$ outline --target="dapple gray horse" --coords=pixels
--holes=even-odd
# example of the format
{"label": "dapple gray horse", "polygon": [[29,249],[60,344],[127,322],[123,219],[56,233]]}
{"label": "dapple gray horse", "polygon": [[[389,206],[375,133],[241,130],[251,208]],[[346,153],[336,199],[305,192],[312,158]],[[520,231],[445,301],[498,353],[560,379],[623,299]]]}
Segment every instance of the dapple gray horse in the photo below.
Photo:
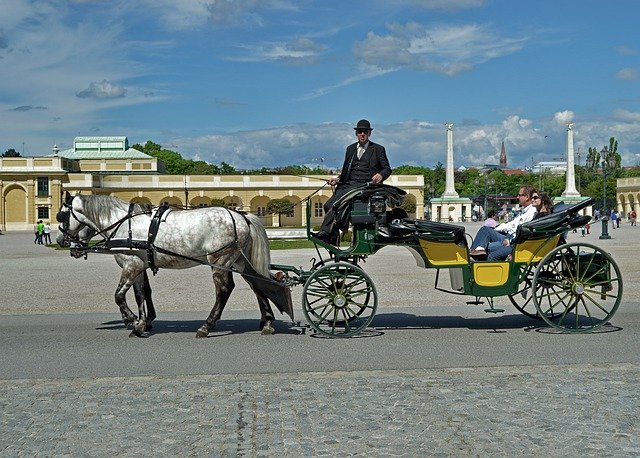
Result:
{"label": "dapple gray horse", "polygon": [[[65,201],[58,215],[60,234],[56,240],[60,246],[71,246],[73,256],[93,237],[99,235],[117,249],[106,251],[113,254],[123,271],[114,296],[125,324],[133,323],[133,334],[140,336],[149,328],[150,320],[155,314],[152,303],[148,304],[151,316],[147,316],[144,302],[150,301],[151,293],[146,272],[147,267],[181,269],[204,264],[211,266],[216,293],[216,301],[207,319],[197,331],[196,337],[206,337],[219,319],[234,287],[233,272],[239,272],[250,285],[257,297],[261,313],[260,327],[263,334],[274,334],[272,324],[275,319],[269,302],[270,298],[280,310],[292,315],[290,296],[273,294],[274,290],[289,293],[270,276],[270,255],[267,235],[258,217],[233,211],[220,207],[213,207],[184,210],[171,208],[163,214],[152,244],[147,244],[154,210],[138,205],[132,205],[114,197],[97,195],[80,195],[72,196],[67,193]],[[126,303],[126,293],[133,285],[140,315],[135,317]],[[133,250],[127,242],[133,242]]]}

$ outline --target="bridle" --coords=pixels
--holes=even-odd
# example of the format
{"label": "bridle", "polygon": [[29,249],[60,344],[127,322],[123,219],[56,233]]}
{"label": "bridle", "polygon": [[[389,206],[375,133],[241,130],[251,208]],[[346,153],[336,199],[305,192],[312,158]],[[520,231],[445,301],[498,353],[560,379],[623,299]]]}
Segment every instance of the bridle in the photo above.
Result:
{"label": "bridle", "polygon": [[[135,216],[148,213],[147,211],[138,212],[134,212],[134,204],[130,203],[128,211],[123,217],[110,225],[102,229],[96,227],[92,224],[83,221],[74,212],[72,203],[73,198],[64,202],[61,209],[55,217],[60,224],[59,229],[63,236],[63,242],[71,247],[71,255],[75,257],[86,256],[86,252],[89,245],[89,241],[96,236],[100,236],[104,239],[98,243],[106,244],[114,235],[119,227],[125,222],[129,222],[129,238],[131,238],[131,219]],[[77,229],[72,232],[68,225],[72,216],[79,225]],[[85,228],[90,231],[88,235],[80,235]],[[63,210],[68,208],[68,212]]]}
{"label": "bridle", "polygon": [[[57,229],[63,234],[62,246],[71,246],[70,255],[78,258],[86,255],[85,249],[89,247],[89,241],[96,233],[95,229],[83,222],[78,218],[73,210],[73,206],[71,202],[64,202],[61,209],[56,216],[56,219],[60,224]],[[78,229],[72,233],[69,228],[69,223],[72,217],[78,222]],[[89,230],[89,233],[85,236],[79,236],[85,228]],[[64,211],[65,207],[68,211]]]}

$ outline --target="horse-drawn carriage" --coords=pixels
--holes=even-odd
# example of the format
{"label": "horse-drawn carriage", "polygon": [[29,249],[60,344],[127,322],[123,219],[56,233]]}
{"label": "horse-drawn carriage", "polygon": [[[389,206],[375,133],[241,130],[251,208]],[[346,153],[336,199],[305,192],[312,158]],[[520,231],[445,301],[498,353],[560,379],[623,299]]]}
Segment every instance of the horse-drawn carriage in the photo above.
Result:
{"label": "horse-drawn carriage", "polygon": [[[302,308],[309,325],[318,332],[333,337],[348,337],[358,334],[372,322],[378,308],[378,294],[374,283],[359,265],[365,258],[390,245],[405,247],[412,253],[419,267],[436,269],[434,289],[460,295],[473,296],[475,303],[488,303],[486,311],[495,313],[504,311],[494,305],[494,297],[506,296],[521,313],[543,320],[551,326],[569,332],[589,332],[609,322],[619,306],[623,290],[621,272],[612,257],[600,247],[584,243],[565,243],[566,232],[585,224],[590,217],[580,215],[580,210],[591,204],[591,198],[574,205],[557,205],[552,214],[521,225],[516,234],[510,259],[503,261],[476,261],[469,254],[469,236],[461,225],[410,219],[400,205],[406,193],[397,187],[371,184],[350,191],[334,204],[337,224],[351,228],[351,242],[343,247],[330,245],[313,237],[310,224],[311,204],[307,201],[307,236],[315,242],[319,257],[308,270],[288,265],[270,264],[266,232],[257,217],[218,207],[188,210],[143,207],[106,196],[68,196],[58,216],[61,234],[57,241],[62,245],[72,245],[71,253],[77,257],[90,252],[113,254],[123,270],[115,297],[125,323],[131,325],[136,336],[148,331],[155,315],[146,269],[185,268],[203,264],[211,266],[216,290],[216,302],[209,316],[197,332],[197,337],[206,337],[219,318],[234,286],[233,273],[241,274],[256,293],[262,314],[261,327],[264,334],[273,333],[272,322],[274,318],[269,301],[293,319],[291,286],[302,285]],[[140,315],[135,316],[127,306],[124,294],[133,286]],[[444,287],[440,272],[449,269],[450,285]],[[103,240],[91,246],[86,242],[98,234]],[[325,260],[320,253],[320,247],[328,252]]]}
{"label": "horse-drawn carriage", "polygon": [[[463,226],[445,223],[408,219],[399,206],[405,193],[401,189],[386,185],[367,185],[350,192],[335,203],[337,219],[343,225],[351,224],[352,236],[350,244],[342,249],[313,238],[307,221],[308,237],[329,253],[328,259],[315,263],[309,271],[283,265],[270,266],[285,273],[285,279],[290,285],[303,284],[302,300],[303,312],[309,324],[318,332],[334,337],[348,337],[359,333],[371,323],[377,310],[378,298],[375,284],[359,265],[360,261],[389,245],[405,246],[411,252],[419,267],[436,269],[434,289],[454,294],[473,296],[478,304],[487,301],[486,311],[495,313],[505,311],[494,306],[494,298],[505,295],[519,311],[531,317],[542,319],[551,326],[569,332],[589,332],[608,322],[620,304],[623,288],[620,270],[610,255],[600,247],[584,243],[566,243],[565,237],[567,232],[588,222],[591,217],[580,215],[580,210],[591,204],[593,199],[588,198],[575,205],[557,204],[552,214],[521,225],[513,242],[513,253],[506,261],[476,261],[469,255],[470,237]],[[448,288],[442,286],[441,272],[444,268],[449,270],[450,284]]]}

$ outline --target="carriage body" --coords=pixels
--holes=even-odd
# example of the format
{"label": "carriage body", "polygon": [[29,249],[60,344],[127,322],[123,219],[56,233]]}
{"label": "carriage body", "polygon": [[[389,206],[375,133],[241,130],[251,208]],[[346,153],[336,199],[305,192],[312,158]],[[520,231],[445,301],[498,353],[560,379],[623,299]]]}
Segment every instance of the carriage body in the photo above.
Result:
{"label": "carriage body", "polygon": [[[318,261],[309,272],[297,270],[297,279],[304,284],[303,310],[308,321],[316,330],[332,336],[345,337],[357,334],[371,322],[377,307],[377,294],[372,281],[358,265],[359,261],[389,245],[404,246],[411,252],[418,266],[436,270],[434,289],[454,294],[472,296],[477,304],[488,302],[487,312],[501,312],[505,310],[494,307],[494,298],[506,296],[519,311],[529,316],[542,319],[552,326],[570,332],[592,331],[607,322],[616,311],[622,295],[622,280],[619,269],[610,255],[598,247],[583,243],[566,244],[565,237],[567,231],[583,226],[591,217],[579,215],[581,209],[592,203],[592,198],[571,206],[558,205],[555,213],[522,225],[518,230],[509,259],[504,261],[477,261],[469,255],[470,237],[463,226],[447,223],[407,219],[397,209],[404,191],[385,185],[369,185],[354,191],[335,207],[338,221],[346,227],[347,217],[352,229],[350,245],[343,247],[336,247],[312,238],[309,219],[307,225],[309,238],[329,253],[331,259]],[[446,269],[450,278],[449,286],[442,286],[442,274]]]}

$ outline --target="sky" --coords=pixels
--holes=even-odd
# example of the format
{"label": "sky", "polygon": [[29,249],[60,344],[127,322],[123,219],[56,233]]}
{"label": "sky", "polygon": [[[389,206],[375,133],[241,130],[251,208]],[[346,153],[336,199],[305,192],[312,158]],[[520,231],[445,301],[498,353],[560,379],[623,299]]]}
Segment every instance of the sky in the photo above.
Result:
{"label": "sky", "polygon": [[131,145],[149,140],[181,153],[183,157],[248,169],[294,165],[341,167],[346,146],[356,141],[353,128],[359,119],[369,119],[374,129],[370,140],[385,146],[392,166],[446,164],[446,123],[453,123],[455,166],[471,167],[498,163],[501,144],[505,144],[509,167],[524,168],[540,161],[562,160],[567,149],[566,123],[573,122],[575,161],[584,164],[588,147],[602,148],[615,136],[624,166],[640,166],[640,3],[636,0],[392,0],[129,0],[2,0],[0,31],[0,150],[14,149],[26,156],[50,155],[54,144],[61,149],[71,148],[75,136],[127,136]]}

